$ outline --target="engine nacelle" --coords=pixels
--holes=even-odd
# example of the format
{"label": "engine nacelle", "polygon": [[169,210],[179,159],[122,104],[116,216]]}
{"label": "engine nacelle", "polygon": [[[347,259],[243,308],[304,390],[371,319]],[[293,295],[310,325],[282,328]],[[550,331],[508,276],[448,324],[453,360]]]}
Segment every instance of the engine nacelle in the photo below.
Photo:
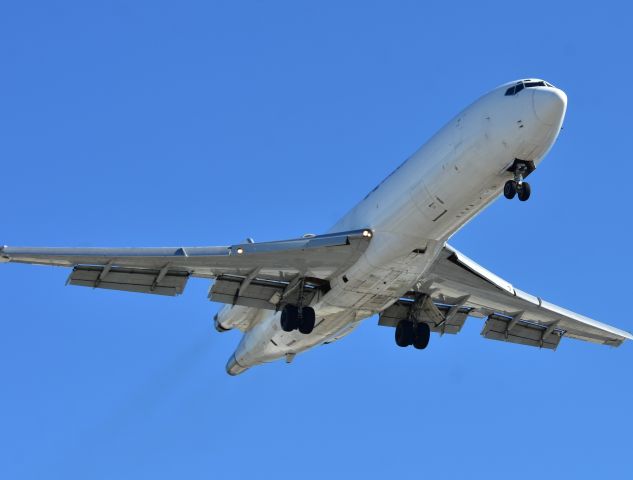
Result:
{"label": "engine nacelle", "polygon": [[246,330],[262,315],[267,311],[264,310],[250,307],[235,305],[230,305],[226,304],[214,317],[214,322],[216,330],[220,332],[224,332],[236,328],[242,331]]}

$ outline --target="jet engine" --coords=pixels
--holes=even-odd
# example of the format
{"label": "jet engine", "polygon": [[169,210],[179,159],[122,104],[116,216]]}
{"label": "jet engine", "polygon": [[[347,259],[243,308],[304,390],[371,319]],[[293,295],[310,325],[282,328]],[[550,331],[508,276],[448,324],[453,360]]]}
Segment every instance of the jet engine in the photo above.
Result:
{"label": "jet engine", "polygon": [[214,322],[216,330],[220,332],[224,332],[236,328],[242,331],[246,330],[256,321],[264,315],[267,311],[261,309],[237,305],[228,305],[228,304],[221,308],[214,317]]}

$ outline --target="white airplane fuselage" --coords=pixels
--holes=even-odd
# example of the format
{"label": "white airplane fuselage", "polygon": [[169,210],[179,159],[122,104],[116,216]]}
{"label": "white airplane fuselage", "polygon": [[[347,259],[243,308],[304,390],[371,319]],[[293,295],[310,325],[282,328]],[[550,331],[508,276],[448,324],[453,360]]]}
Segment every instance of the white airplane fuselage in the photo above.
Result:
{"label": "white airplane fuselage", "polygon": [[280,312],[242,308],[245,314],[252,316],[251,325],[227,365],[229,374],[238,374],[250,367],[285,356],[289,358],[314,346],[333,341],[352,331],[362,320],[387,308],[419,282],[423,283],[425,274],[449,237],[501,194],[506,181],[514,177],[509,170],[517,159],[538,165],[554,143],[562,126],[567,100],[563,91],[549,86],[526,88],[514,95],[505,95],[506,90],[517,82],[510,82],[486,94],[458,114],[332,227],[332,232],[369,228],[373,233],[372,241],[360,259],[344,273],[329,279],[331,289],[312,305],[316,314],[316,326],[311,334],[305,335],[297,331],[285,332],[280,327]]}

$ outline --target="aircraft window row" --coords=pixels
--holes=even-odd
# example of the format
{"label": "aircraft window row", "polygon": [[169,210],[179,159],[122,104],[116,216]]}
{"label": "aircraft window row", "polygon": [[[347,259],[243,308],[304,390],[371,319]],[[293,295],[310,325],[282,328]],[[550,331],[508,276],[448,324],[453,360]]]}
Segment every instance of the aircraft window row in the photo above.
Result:
{"label": "aircraft window row", "polygon": [[550,83],[543,81],[522,81],[511,87],[506,90],[505,96],[510,96],[514,95],[518,93],[525,88],[542,87],[554,87]]}

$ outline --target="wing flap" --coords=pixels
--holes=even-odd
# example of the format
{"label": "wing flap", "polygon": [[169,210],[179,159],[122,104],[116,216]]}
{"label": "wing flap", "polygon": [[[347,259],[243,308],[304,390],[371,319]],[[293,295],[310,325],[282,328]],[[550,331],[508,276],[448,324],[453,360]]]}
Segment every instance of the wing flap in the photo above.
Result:
{"label": "wing flap", "polygon": [[384,326],[396,327],[401,320],[409,320],[415,318],[415,321],[428,324],[432,332],[443,334],[456,334],[460,332],[468,316],[469,309],[463,307],[465,300],[459,301],[454,305],[439,304],[432,301],[431,297],[425,295],[419,296],[415,298],[402,298],[382,312],[379,317],[379,325]]}
{"label": "wing flap", "polygon": [[246,277],[223,275],[216,280],[209,292],[209,300],[216,302],[250,307],[262,309],[275,310],[283,303],[296,303],[301,288],[303,288],[303,299],[306,304],[310,304],[319,293],[329,290],[329,282],[310,278],[304,280],[303,285],[299,285],[297,281],[280,281],[254,277],[251,281],[246,282]]}
{"label": "wing flap", "polygon": [[172,296],[179,295],[184,291],[189,275],[185,272],[167,272],[121,268],[110,268],[91,266],[80,266],[74,268],[68,279],[68,284],[72,285],[124,291]]}
{"label": "wing flap", "polygon": [[512,318],[504,318],[497,315],[490,315],[487,320],[481,333],[485,338],[543,348],[555,350],[560,342],[563,332],[538,325],[531,324],[524,322],[516,322],[513,324]]}

